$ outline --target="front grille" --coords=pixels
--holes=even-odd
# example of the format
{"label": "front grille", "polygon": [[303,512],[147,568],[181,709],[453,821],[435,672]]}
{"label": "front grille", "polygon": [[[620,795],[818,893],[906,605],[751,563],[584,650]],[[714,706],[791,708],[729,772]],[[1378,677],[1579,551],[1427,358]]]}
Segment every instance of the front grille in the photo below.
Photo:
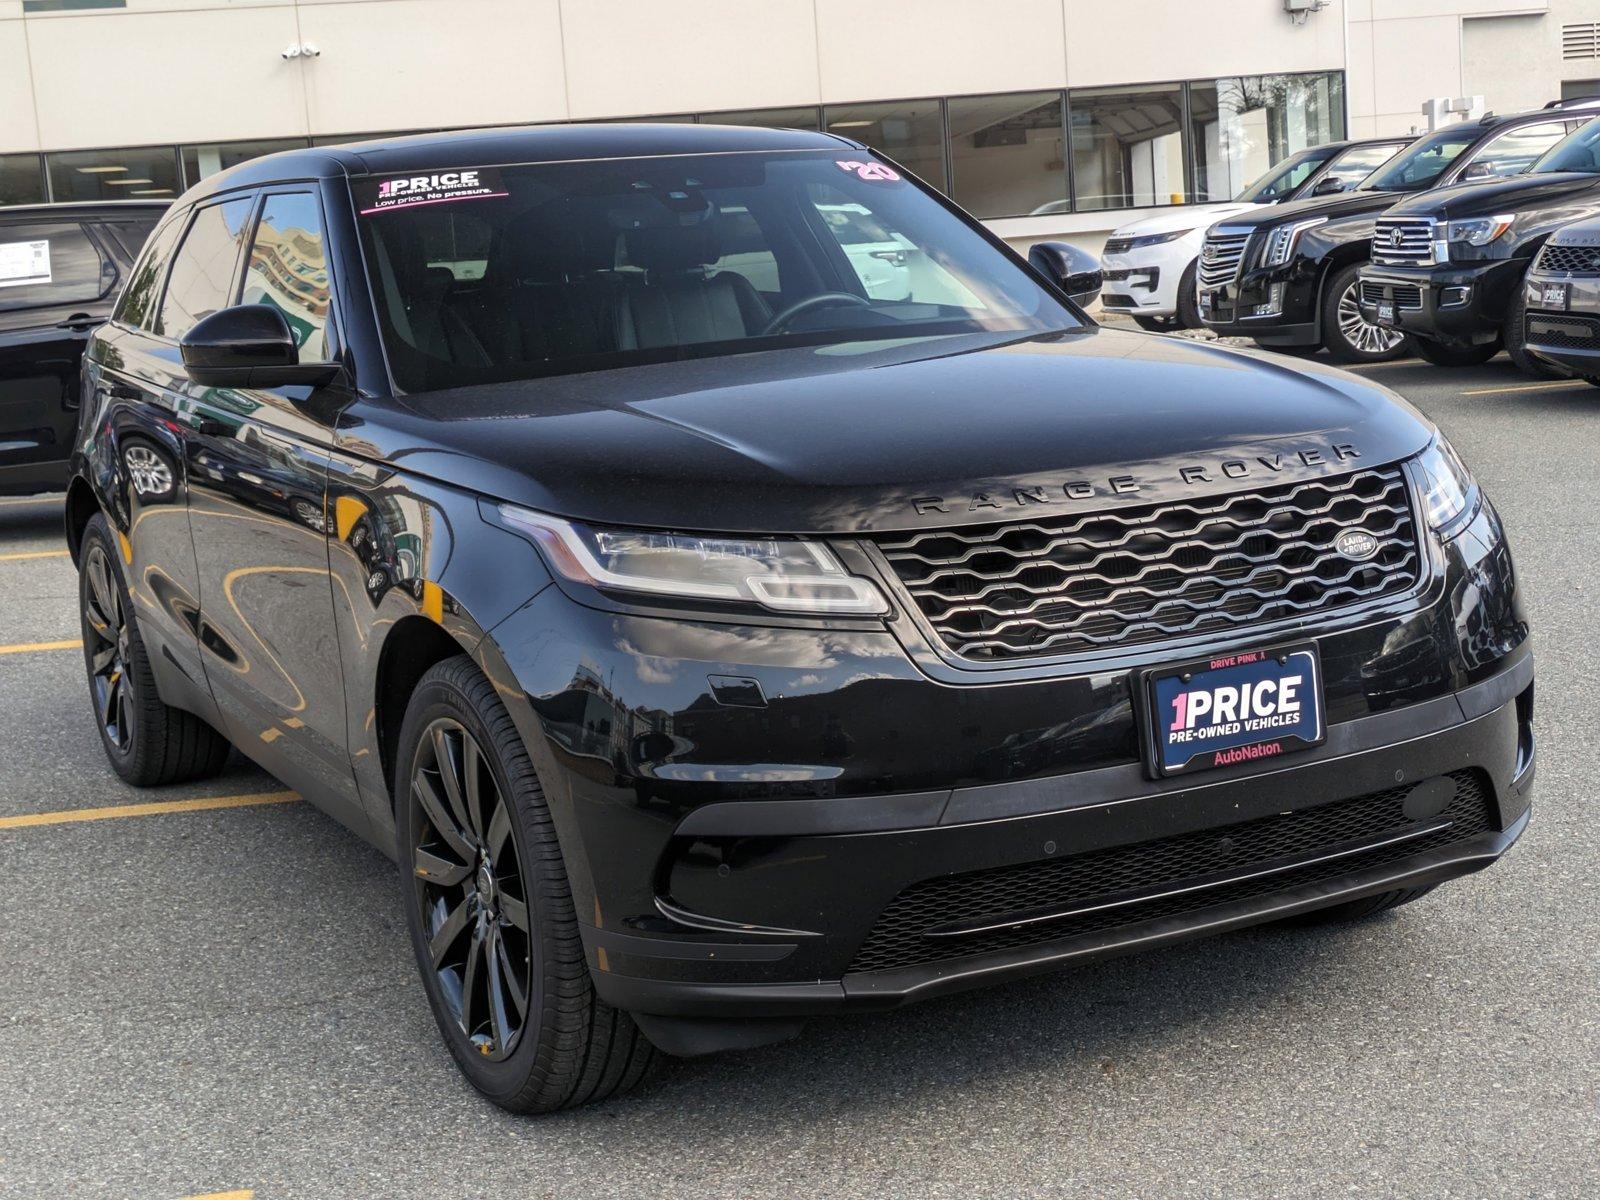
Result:
{"label": "front grille", "polygon": [[[1151,841],[923,881],[904,889],[881,914],[849,967],[852,972],[885,971],[1033,946],[1253,899],[1375,868],[1470,839],[1499,827],[1491,785],[1481,771],[1471,768],[1442,777],[1456,784],[1454,797],[1439,816],[1413,822],[1402,809],[1414,783],[1310,808]],[[1341,856],[1296,866],[1292,864],[1342,850]],[[1069,910],[1075,914],[1050,920],[1049,913]],[[951,937],[950,930],[977,929]]]}
{"label": "front grille", "polygon": [[1133,238],[1119,238],[1113,237],[1107,239],[1104,245],[1103,254],[1107,255],[1124,253],[1130,250],[1133,244]]}
{"label": "front grille", "polygon": [[1372,245],[1372,257],[1375,262],[1412,265],[1433,263],[1434,222],[1429,218],[1381,217],[1377,219]]}
{"label": "front grille", "polygon": [[1237,276],[1251,232],[1217,228],[1207,233],[1198,263],[1197,273],[1200,284],[1207,287],[1216,287],[1231,283]]}
{"label": "front grille", "polygon": [[1410,309],[1415,310],[1423,308],[1421,286],[1407,284],[1389,285],[1363,280],[1361,284],[1361,299],[1363,304],[1376,305],[1385,300],[1386,288],[1392,295],[1393,302],[1398,309]]}
{"label": "front grille", "polygon": [[1600,275],[1600,246],[1555,245],[1547,242],[1540,252],[1533,267],[1535,271],[1581,275]]}
{"label": "front grille", "polygon": [[1553,348],[1593,350],[1600,349],[1600,318],[1573,314],[1563,314],[1559,317],[1531,312],[1526,317],[1525,339],[1529,344]]}
{"label": "front grille", "polygon": [[[1192,634],[1255,630],[1264,623],[1410,592],[1420,581],[1420,560],[1403,471],[1397,466],[1212,498],[986,526],[879,537],[876,544],[916,606],[947,648],[969,659],[994,661],[1044,654],[1069,654],[1139,645]],[[1346,559],[1331,549],[1337,536],[1354,528],[1376,537],[1380,550],[1365,562]]]}

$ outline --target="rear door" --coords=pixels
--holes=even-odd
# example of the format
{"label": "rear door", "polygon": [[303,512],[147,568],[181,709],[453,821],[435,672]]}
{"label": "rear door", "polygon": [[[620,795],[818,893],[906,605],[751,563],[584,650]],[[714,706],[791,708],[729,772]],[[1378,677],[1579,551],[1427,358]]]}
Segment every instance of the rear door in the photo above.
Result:
{"label": "rear door", "polygon": [[90,332],[105,319],[119,275],[116,262],[97,237],[78,220],[33,214],[19,219],[0,219],[0,491],[28,491],[64,483],[78,418],[80,360]]}

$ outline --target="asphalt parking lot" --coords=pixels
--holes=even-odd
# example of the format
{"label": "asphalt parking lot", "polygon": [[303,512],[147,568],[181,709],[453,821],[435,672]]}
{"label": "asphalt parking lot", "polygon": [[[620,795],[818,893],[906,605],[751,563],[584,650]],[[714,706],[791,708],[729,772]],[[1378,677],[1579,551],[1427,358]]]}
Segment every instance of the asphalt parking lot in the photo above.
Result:
{"label": "asphalt parking lot", "polygon": [[[220,1193],[286,1198],[490,1196],[1037,1195],[1112,1197],[1580,1197],[1600,1193],[1600,694],[1594,659],[1600,612],[1600,390],[1581,383],[1530,383],[1504,361],[1456,372],[1410,362],[1367,369],[1443,425],[1506,516],[1537,625],[1540,770],[1531,830],[1506,860],[1399,913],[1332,930],[1266,928],[868,1018],[815,1023],[800,1041],[744,1055],[682,1063],[635,1097],[551,1118],[513,1119],[472,1094],[439,1042],[412,967],[391,863],[239,759],[221,779],[149,794],[123,787],[105,764],[94,730],[77,646],[76,578],[61,546],[56,498],[0,503],[0,962],[0,1196],[175,1198]],[[115,815],[122,805],[246,796],[238,806]]]}

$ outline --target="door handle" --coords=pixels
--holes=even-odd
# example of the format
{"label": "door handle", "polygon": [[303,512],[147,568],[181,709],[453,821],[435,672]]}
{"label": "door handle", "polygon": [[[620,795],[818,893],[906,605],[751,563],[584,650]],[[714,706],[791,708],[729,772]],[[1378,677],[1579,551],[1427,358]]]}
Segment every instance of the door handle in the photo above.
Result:
{"label": "door handle", "polygon": [[103,323],[103,319],[84,313],[76,313],[71,315],[64,321],[57,324],[55,328],[77,332],[86,332],[96,328]]}

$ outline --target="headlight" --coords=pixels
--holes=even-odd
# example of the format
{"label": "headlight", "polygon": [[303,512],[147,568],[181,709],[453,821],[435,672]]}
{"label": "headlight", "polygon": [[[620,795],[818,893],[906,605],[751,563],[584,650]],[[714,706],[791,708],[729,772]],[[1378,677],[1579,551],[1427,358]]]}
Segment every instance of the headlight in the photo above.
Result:
{"label": "headlight", "polygon": [[1476,485],[1470,473],[1443,434],[1439,434],[1415,462],[1423,478],[1424,494],[1424,508],[1429,525],[1436,531],[1442,533],[1452,530],[1468,512],[1473,499]]}
{"label": "headlight", "polygon": [[1124,249],[1129,250],[1169,243],[1177,240],[1187,234],[1190,230],[1180,229],[1165,233],[1139,236],[1125,239]]}
{"label": "headlight", "polygon": [[1289,223],[1275,227],[1269,233],[1263,250],[1262,265],[1269,267],[1283,265],[1291,259],[1300,238],[1304,232],[1325,222],[1327,218],[1319,217]]}
{"label": "headlight", "polygon": [[1446,239],[1448,243],[1464,243],[1476,247],[1486,246],[1499,238],[1511,228],[1515,218],[1514,214],[1502,214],[1492,216],[1447,222]]}
{"label": "headlight", "polygon": [[888,611],[888,604],[873,582],[848,574],[825,545],[807,540],[776,538],[749,539],[592,527],[509,505],[499,506],[500,516],[510,525],[529,534],[544,551],[554,569],[568,579],[598,587],[671,597],[754,604],[783,613],[874,615]]}

